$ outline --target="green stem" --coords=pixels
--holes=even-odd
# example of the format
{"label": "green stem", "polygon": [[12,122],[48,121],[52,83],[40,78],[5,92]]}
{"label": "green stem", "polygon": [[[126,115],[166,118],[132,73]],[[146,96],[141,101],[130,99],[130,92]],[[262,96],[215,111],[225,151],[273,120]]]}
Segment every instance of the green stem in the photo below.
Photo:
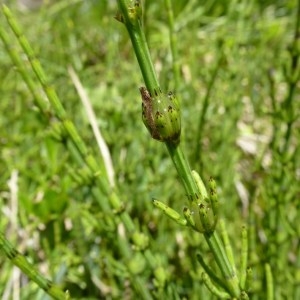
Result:
{"label": "green stem", "polygon": [[174,17],[171,0],[165,0],[165,3],[167,11],[168,16],[169,28],[169,35],[171,52],[172,56],[173,68],[173,73],[175,84],[175,88],[179,90],[180,84],[180,70],[178,60],[177,38],[174,30]]}
{"label": "green stem", "polygon": [[265,264],[266,282],[267,288],[266,295],[266,299],[269,300],[273,300],[274,298],[274,285],[272,271],[270,266],[267,262],[267,264]]}
{"label": "green stem", "polygon": [[154,89],[158,89],[159,91],[159,84],[155,74],[154,67],[151,61],[150,55],[148,47],[145,47],[146,43],[145,35],[141,29],[141,25],[137,26],[135,31],[129,31],[131,32],[130,36],[132,41],[133,47],[135,48],[135,52],[144,78],[147,89],[153,94],[154,93]]}
{"label": "green stem", "polygon": [[248,235],[247,230],[245,226],[243,226],[242,231],[242,238],[241,255],[240,274],[240,286],[242,290],[246,290],[247,269],[248,259]]}
{"label": "green stem", "polygon": [[29,263],[27,259],[11,245],[9,241],[7,240],[2,232],[0,232],[0,250],[2,250],[7,257],[11,260],[13,264],[19,268],[33,281],[49,295],[53,297],[53,299],[64,300],[69,299],[68,293],[63,292],[59,287],[55,285],[49,280],[43,277],[42,274],[37,271],[33,264]]}
{"label": "green stem", "polygon": [[[11,46],[9,37],[5,30],[1,30],[1,27],[0,29],[0,39],[2,39],[4,46],[9,54],[11,58],[11,59],[17,68],[28,88],[32,94],[35,100],[35,102],[38,107],[42,113],[42,116],[47,119],[47,117],[50,117],[51,115],[49,108],[49,104],[41,94],[42,93],[39,93],[35,87],[35,83],[33,79],[31,77],[26,71],[24,67],[24,63],[22,63],[20,56],[18,52],[14,46]],[[4,11],[5,7],[5,6],[1,7]]]}
{"label": "green stem", "polygon": [[[147,43],[141,27],[141,16],[140,12],[139,1],[136,1],[134,6],[132,6],[132,1],[118,0],[118,4],[122,15],[121,21],[125,24],[132,42],[134,50],[138,60],[147,89],[152,93],[157,89],[159,89],[159,85],[151,59]],[[169,142],[165,142],[166,146],[176,169],[191,203],[194,214],[196,217],[194,222],[201,222],[198,216],[198,204],[197,200],[199,195],[199,190],[195,182],[188,162],[180,145]],[[229,293],[234,297],[240,297],[240,292],[239,283],[233,267],[230,263],[223,245],[215,230],[208,234],[204,233],[205,238],[210,248],[226,282]]]}
{"label": "green stem", "polygon": [[230,296],[239,297],[240,293],[239,282],[235,272],[234,271],[232,266],[229,261],[227,256],[223,245],[216,231],[215,231],[210,235],[204,234],[207,243],[208,243],[209,247],[212,252],[218,266],[219,267],[224,278],[228,289],[228,292],[232,295]]}
{"label": "green stem", "polygon": [[202,267],[207,274],[208,276],[209,274],[210,279],[214,282],[220,287],[221,287],[225,290],[227,290],[227,287],[223,280],[222,280],[215,274],[214,270],[210,269],[208,265],[205,262],[201,254],[199,252],[197,255],[197,258]]}
{"label": "green stem", "polygon": [[130,4],[129,5],[130,1],[119,0],[118,4],[123,16],[123,21],[127,29],[138,61],[147,89],[151,94],[155,93],[154,91],[160,89],[159,83],[156,74],[151,58],[149,50],[143,30],[142,31],[141,19],[136,15],[134,19],[130,14],[130,9],[134,8],[129,8]]}
{"label": "green stem", "polygon": [[171,143],[166,143],[166,146],[176,169],[180,177],[185,190],[189,199],[193,200],[197,198],[198,192],[199,194],[198,188],[192,176],[191,169],[180,144],[178,145],[177,146]]}
{"label": "green stem", "polygon": [[201,148],[201,144],[202,136],[204,129],[207,112],[208,110],[211,93],[213,89],[217,76],[218,73],[222,64],[224,57],[223,49],[220,49],[221,53],[218,58],[217,62],[214,68],[210,81],[209,81],[205,96],[203,102],[201,109],[201,113],[199,117],[197,129],[196,139],[195,140],[196,142],[194,154],[193,154],[195,163],[196,162],[200,162],[201,166],[203,164],[202,161],[201,152],[202,154]]}
{"label": "green stem", "polygon": [[[226,280],[227,286],[229,291],[232,296],[238,297],[240,293],[238,278],[237,277],[234,270],[234,266],[231,265],[223,245],[216,231],[212,232],[214,233],[208,234],[204,234],[206,240],[222,273],[223,276]],[[192,176],[191,170],[189,164],[186,159],[180,145],[176,146],[172,144],[166,144],[168,150],[177,171],[181,179],[186,192],[190,200],[192,201],[196,200],[196,198],[199,192],[195,182]]]}

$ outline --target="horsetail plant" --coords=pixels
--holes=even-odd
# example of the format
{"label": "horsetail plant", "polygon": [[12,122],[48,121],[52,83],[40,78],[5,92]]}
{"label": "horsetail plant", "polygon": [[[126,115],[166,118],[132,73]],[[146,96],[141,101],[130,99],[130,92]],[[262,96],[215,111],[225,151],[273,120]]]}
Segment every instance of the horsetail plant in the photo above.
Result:
{"label": "horsetail plant", "polygon": [[[160,142],[148,146],[166,146],[181,180],[186,197],[177,198],[180,202],[170,206],[159,196],[152,201],[156,211],[151,211],[151,203],[143,201],[149,181],[156,182],[165,165],[165,157],[152,156],[152,151],[146,151],[145,164],[159,165],[154,173],[142,167],[139,155],[131,159],[132,151],[144,155],[137,146],[139,139],[131,130],[136,118],[127,118],[137,110],[132,101],[120,112],[121,93],[130,83],[125,75],[120,77],[120,69],[133,69],[134,65],[128,63],[128,42],[119,54],[123,59],[114,61],[116,46],[114,36],[113,12],[115,5],[105,1],[56,1],[35,11],[19,12],[13,17],[6,7],[0,20],[2,86],[3,90],[0,147],[0,206],[1,210],[0,227],[0,293],[3,297],[44,298],[44,289],[54,298],[67,299],[69,290],[72,297],[125,298],[164,299],[194,298],[205,299],[245,299],[249,297],[265,299],[300,299],[298,271],[299,263],[299,215],[298,211],[299,179],[299,100],[300,53],[299,48],[300,26],[300,1],[290,1],[289,5],[256,1],[219,2],[176,1],[142,1],[150,12],[145,12],[139,1],[119,1],[128,11],[128,16],[120,9],[117,19],[126,25],[144,78],[144,84],[136,84],[136,94],[141,93],[142,119],[151,137]],[[83,126],[76,128],[75,123],[88,124],[87,119],[69,114],[62,100],[70,107],[75,90],[83,98],[69,71],[74,64],[79,73],[92,96],[101,112],[95,122],[105,116],[105,128],[113,158],[126,163],[116,166],[115,186],[109,180],[104,153],[94,153],[97,137],[95,133]],[[143,31],[143,23],[162,30],[151,33],[161,55],[169,47],[168,55],[157,59],[158,71],[161,61],[163,81],[158,82]],[[46,28],[47,32],[35,45],[46,59],[50,77],[42,68],[20,28],[24,25],[33,42]],[[7,190],[9,172],[16,169],[21,173],[20,192],[16,197]],[[174,174],[170,172],[152,192],[156,193],[174,186]],[[220,191],[229,201],[223,206],[214,181],[203,176],[214,174],[222,184]],[[57,96],[53,87],[70,76],[74,87],[60,86],[64,100]],[[174,234],[173,225],[157,218],[162,212],[181,227]],[[190,131],[186,135],[190,149],[184,150],[186,121],[190,123]],[[27,260],[32,248],[23,250],[24,243],[33,245],[37,251]],[[51,209],[62,198],[64,207]],[[11,210],[10,204],[14,197],[14,203],[21,209]],[[114,130],[117,125],[124,127],[125,122],[126,132]],[[188,152],[193,162],[190,167],[186,159]],[[247,146],[239,144],[242,138],[250,142]],[[76,101],[70,110],[79,111]],[[26,84],[30,92],[29,98],[22,83]],[[180,119],[188,112],[191,120]],[[16,1],[6,1],[12,9]],[[132,175],[139,179],[129,184]],[[188,98],[180,105],[181,95]],[[21,271],[32,281],[27,283]],[[132,92],[123,96],[132,99]],[[243,218],[248,226],[240,224]],[[124,29],[120,36],[124,42]],[[231,220],[224,223],[223,216]],[[183,208],[177,212],[174,206]],[[54,285],[47,280],[52,277]],[[171,193],[181,188],[176,186]]]}
{"label": "horsetail plant", "polygon": [[[242,252],[241,267],[237,269],[234,261],[230,243],[226,231],[226,226],[221,224],[221,239],[217,233],[220,207],[214,180],[210,178],[207,189],[197,171],[192,171],[185,156],[181,141],[181,108],[179,98],[172,92],[163,92],[159,84],[150,55],[145,36],[142,29],[142,21],[143,11],[140,1],[118,0],[121,13],[117,15],[117,19],[125,24],[131,39],[144,79],[146,87],[140,87],[142,102],[142,119],[152,138],[165,144],[183,185],[189,201],[188,207],[183,207],[183,216],[159,200],[154,199],[152,203],[180,225],[190,227],[198,233],[202,233],[222,274],[220,277],[208,266],[200,253],[196,256],[203,268],[202,279],[206,286],[213,294],[222,299],[234,298],[247,299],[247,292],[251,278],[251,269],[247,269],[247,231],[242,228]],[[49,84],[45,74],[39,62],[35,57],[30,45],[7,7],[3,5],[3,12],[20,45],[27,57],[35,76],[30,76],[20,59],[20,55],[11,44],[5,31],[0,27],[0,35],[12,60],[17,67],[34,97],[36,103],[46,121],[50,123],[50,133],[58,141],[68,140],[67,149],[79,164],[81,169],[69,169],[75,180],[93,187],[93,193],[103,211],[113,210],[116,217],[113,221],[115,228],[121,223],[126,229],[130,242],[122,236],[118,236],[121,251],[124,258],[129,260],[135,251],[139,251],[153,271],[154,278],[152,283],[162,292],[168,281],[166,271],[149,248],[149,237],[139,230],[126,210],[117,189],[110,186],[101,165],[94,157],[79,135],[74,125],[68,116],[54,90]],[[2,233],[0,233],[0,247],[8,258],[42,288],[52,295],[57,295],[57,299],[68,299],[69,295],[65,293],[45,279],[12,247]],[[150,292],[144,288],[144,280],[138,276],[134,266],[126,265],[133,286],[143,299],[151,299]],[[102,194],[107,195],[108,202],[100,201]],[[37,93],[41,86],[45,94]],[[53,114],[56,119],[54,123],[50,121]],[[170,1],[168,5],[169,13],[171,8]],[[176,80],[178,86],[178,68]]]}
{"label": "horsetail plant", "polygon": [[142,113],[143,121],[153,138],[165,143],[168,151],[184,187],[189,200],[189,208],[184,209],[184,219],[178,213],[159,201],[154,200],[154,204],[171,218],[181,225],[188,226],[199,232],[203,233],[206,241],[222,274],[222,279],[218,280],[214,277],[214,283],[222,282],[221,287],[223,291],[219,290],[204,273],[202,278],[212,293],[221,298],[232,298],[247,299],[247,293],[241,290],[240,280],[237,275],[236,269],[233,263],[225,246],[221,241],[215,229],[218,217],[218,200],[215,193],[215,184],[212,180],[210,183],[211,190],[209,195],[198,173],[191,171],[189,164],[184,154],[180,141],[180,106],[178,100],[170,102],[168,98],[168,94],[162,92],[156,75],[144,33],[142,29],[142,7],[140,1],[124,0],[118,0],[120,12],[117,16],[117,19],[124,24],[129,34],[146,86],[141,88],[142,102],[143,112]]}

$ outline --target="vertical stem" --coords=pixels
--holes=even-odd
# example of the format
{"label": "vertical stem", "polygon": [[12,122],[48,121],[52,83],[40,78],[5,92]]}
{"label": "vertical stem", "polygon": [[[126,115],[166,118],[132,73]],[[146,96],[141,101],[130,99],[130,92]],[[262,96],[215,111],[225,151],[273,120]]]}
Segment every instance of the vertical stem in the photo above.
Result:
{"label": "vertical stem", "polygon": [[[130,37],[141,71],[148,91],[152,94],[154,94],[154,91],[160,89],[159,83],[156,74],[151,58],[148,46],[146,40],[145,35],[142,29],[141,20],[141,16],[138,15],[132,16],[130,11],[135,9],[138,10],[141,8],[137,7],[130,7],[130,2],[132,1],[119,0],[118,4],[123,16],[123,21],[126,27]],[[140,6],[141,5],[138,0],[137,2]],[[138,12],[135,13],[138,14]]]}
{"label": "vertical stem", "polygon": [[195,141],[196,142],[195,149],[193,156],[194,161],[196,162],[200,162],[200,167],[202,164],[201,149],[201,143],[204,125],[205,123],[206,114],[209,106],[209,102],[212,90],[217,77],[217,75],[224,57],[223,48],[218,50],[222,52],[219,56],[215,66],[210,80],[208,84],[208,85],[201,109],[201,113],[199,117],[196,136]]}
{"label": "vertical stem", "polygon": [[290,66],[288,66],[289,72],[287,75],[287,79],[289,86],[288,94],[283,104],[283,109],[286,110],[287,126],[285,137],[285,142],[284,146],[282,150],[283,153],[287,152],[290,143],[292,131],[292,127],[295,121],[295,114],[293,104],[293,102],[299,77],[300,77],[300,72],[299,68],[300,66],[299,62],[300,54],[299,50],[300,36],[300,0],[298,0],[297,10],[296,17],[296,23],[294,33],[294,37],[291,45],[290,54]]}
{"label": "vertical stem", "polygon": [[247,230],[245,226],[243,226],[242,231],[242,238],[241,255],[240,274],[240,286],[242,290],[245,290],[246,288],[247,268],[248,260],[248,235]]}
{"label": "vertical stem", "polygon": [[166,146],[172,160],[177,171],[180,176],[180,178],[189,199],[195,199],[197,194],[199,193],[198,188],[191,174],[191,169],[185,157],[184,153],[180,144],[176,146],[175,145],[170,143],[166,143]]}
{"label": "vertical stem", "polygon": [[269,300],[274,300],[274,290],[273,277],[270,265],[269,264],[265,264],[266,282],[267,289],[266,294],[266,299]]}
{"label": "vertical stem", "polygon": [[[207,244],[208,242],[209,247],[213,254],[217,264],[219,267],[224,278],[226,278],[227,287],[231,295],[238,297],[240,292],[238,279],[234,270],[234,266],[231,265],[223,245],[216,231],[212,232],[214,233],[208,234],[204,234]],[[198,188],[192,176],[191,171],[189,164],[186,159],[180,145],[176,146],[170,143],[166,143],[167,148],[171,157],[175,167],[180,177],[186,192],[191,202],[195,202],[198,192],[199,194]],[[195,221],[197,222],[197,218]]]}
{"label": "vertical stem", "polygon": [[178,89],[180,86],[180,72],[178,60],[178,56],[177,39],[176,35],[174,31],[174,17],[171,0],[165,0],[166,9],[167,9],[168,18],[169,26],[169,30],[170,48],[171,48],[173,72],[175,84],[175,88]]}
{"label": "vertical stem", "polygon": [[[147,89],[151,92],[160,87],[159,86],[150,56],[149,51],[145,37],[141,27],[141,23],[139,11],[139,1],[136,1],[134,6],[131,6],[131,1],[118,0],[119,7],[121,11],[122,15],[121,21],[123,21],[127,29],[132,42],[135,53],[136,54]],[[195,222],[201,222],[199,215],[199,210],[197,200],[199,192],[198,188],[194,180],[188,161],[187,161],[180,145],[175,144],[171,142],[165,142],[166,146],[186,192],[192,205],[195,217]],[[238,279],[228,259],[224,247],[215,231],[209,233],[204,233],[205,238],[226,282],[228,290],[233,297],[239,297],[240,291]]]}
{"label": "vertical stem", "polygon": [[216,231],[215,231],[210,235],[204,234],[207,243],[208,243],[209,247],[213,254],[217,264],[221,271],[224,278],[225,278],[228,290],[230,292],[231,296],[238,297],[239,297],[240,293],[240,291],[238,279],[236,274],[226,255],[226,253],[224,249],[224,247]]}

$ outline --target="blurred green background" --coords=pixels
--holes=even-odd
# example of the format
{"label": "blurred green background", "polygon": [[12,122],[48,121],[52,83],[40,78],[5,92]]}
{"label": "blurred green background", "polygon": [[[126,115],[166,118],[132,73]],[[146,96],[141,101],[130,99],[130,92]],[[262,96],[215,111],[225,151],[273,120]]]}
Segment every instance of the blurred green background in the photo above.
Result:
{"label": "blurred green background", "polygon": [[[211,259],[202,236],[173,222],[152,206],[151,198],[155,197],[181,212],[187,199],[163,144],[151,139],[141,120],[141,103],[138,88],[144,84],[129,38],[124,26],[114,18],[118,11],[116,1],[94,0],[50,1],[36,9],[25,9],[13,1],[5,1],[15,15],[75,126],[96,157],[100,155],[89,121],[68,72],[70,65],[74,68],[88,94],[97,118],[99,127],[110,150],[119,194],[136,226],[149,236],[151,250],[165,268],[168,277],[163,293],[155,284],[153,271],[140,256],[138,250],[131,263],[124,259],[116,236],[122,232],[122,224],[119,220],[116,227],[110,220],[118,218],[111,209],[110,213],[100,211],[98,201],[107,201],[103,194],[97,200],[91,193],[91,186],[73,179],[78,167],[65,146],[52,138],[47,124],[35,106],[33,99],[1,43],[0,50],[0,86],[1,90],[0,113],[0,229],[44,274],[70,291],[72,298],[85,299],[140,299],[139,291],[131,283],[127,264],[135,264],[136,274],[142,278],[152,297],[160,299],[164,295],[170,299],[215,299],[201,282],[201,266],[196,260],[196,252],[200,251],[208,263]],[[249,263],[254,275],[250,299],[265,299],[265,282],[264,263],[269,262],[273,271],[276,299],[296,299],[300,297],[299,208],[300,183],[299,124],[300,101],[299,90],[299,36],[295,38],[297,15],[297,1],[221,1],[172,0],[173,5],[181,79],[180,86],[175,86],[172,68],[167,14],[164,1],[144,1],[144,27],[150,50],[163,91],[174,90],[182,102],[183,143],[192,168],[198,171],[206,182],[211,175],[217,182],[219,198],[222,204],[221,217],[225,219],[231,242],[238,262],[241,242],[241,226],[247,224],[250,235]],[[12,267],[7,258],[0,256],[0,294],[3,299],[13,299],[12,295],[4,297],[11,289]],[[46,299],[46,295],[19,273],[20,299]],[[2,15],[0,25],[10,31]],[[298,73],[295,81],[289,75]]]}

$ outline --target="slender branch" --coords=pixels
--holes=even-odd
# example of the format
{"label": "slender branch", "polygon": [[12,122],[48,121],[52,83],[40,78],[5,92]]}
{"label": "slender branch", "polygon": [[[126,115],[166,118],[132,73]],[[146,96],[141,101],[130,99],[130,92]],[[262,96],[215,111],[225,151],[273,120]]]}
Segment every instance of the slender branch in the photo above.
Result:
{"label": "slender branch", "polygon": [[49,280],[43,277],[43,275],[38,271],[36,269],[33,264],[29,263],[27,259],[18,251],[14,248],[6,238],[2,232],[0,232],[0,250],[2,250],[7,257],[11,260],[14,265],[18,267],[33,281],[48,294],[54,298],[58,300],[64,300],[69,299],[68,292],[63,292],[59,287],[55,285]]}
{"label": "slender branch", "polygon": [[171,0],[165,0],[165,3],[167,11],[169,27],[169,32],[170,46],[172,57],[172,61],[173,73],[175,85],[175,89],[179,89],[180,85],[180,70],[178,60],[177,35],[176,37],[175,31],[174,20],[174,15]]}

